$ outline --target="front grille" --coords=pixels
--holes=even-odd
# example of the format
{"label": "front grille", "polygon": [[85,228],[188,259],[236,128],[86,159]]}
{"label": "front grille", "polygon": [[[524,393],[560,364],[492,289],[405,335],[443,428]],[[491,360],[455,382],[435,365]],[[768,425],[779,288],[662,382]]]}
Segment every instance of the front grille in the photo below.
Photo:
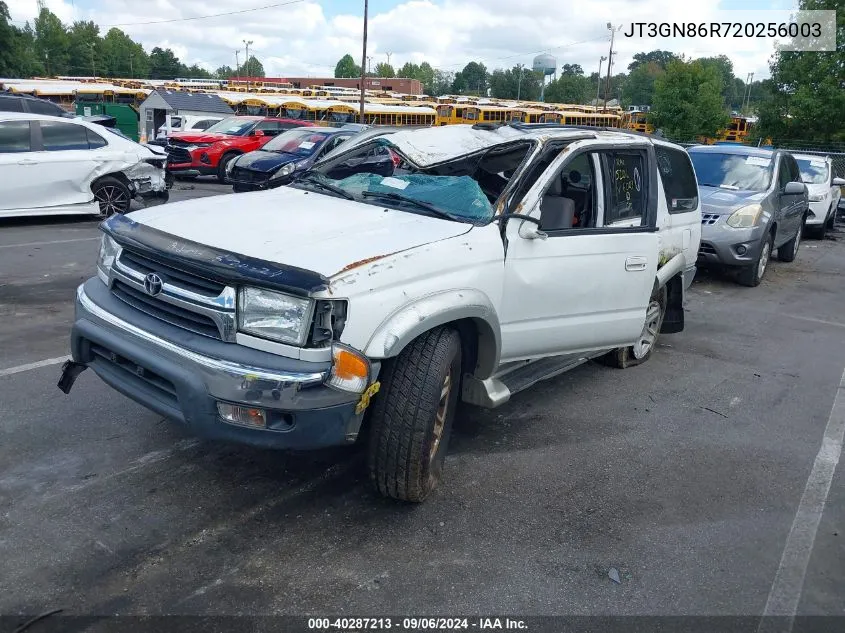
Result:
{"label": "front grille", "polygon": [[137,253],[128,251],[124,249],[120,256],[119,262],[144,275],[155,272],[173,281],[178,281],[180,286],[195,293],[205,295],[211,298],[219,296],[225,288],[224,284],[197,276],[177,269],[146,257]]}
{"label": "front grille", "polygon": [[268,174],[247,169],[235,167],[232,172],[231,179],[241,183],[262,184],[268,181]]}
{"label": "front grille", "polygon": [[[115,297],[141,312],[191,332],[226,342],[233,342],[235,333],[235,312],[234,289],[220,282],[205,278],[157,261],[139,253],[123,249],[112,270],[111,291]],[[158,294],[150,294],[145,286],[145,279],[154,272],[162,282]]]}
{"label": "front grille", "polygon": [[193,332],[217,339],[221,338],[218,327],[211,318],[159,300],[120,281],[115,281],[112,287],[112,293],[121,300],[142,312],[171,324]]}
{"label": "front grille", "polygon": [[717,214],[702,214],[702,225],[711,225],[715,224],[718,220],[720,216]]}
{"label": "front grille", "polygon": [[185,149],[181,147],[177,147],[170,145],[166,147],[169,162],[178,164],[185,163],[190,163],[192,160],[191,154]]}
{"label": "front grille", "polygon": [[715,248],[711,244],[702,242],[699,249],[699,255],[717,255]]}

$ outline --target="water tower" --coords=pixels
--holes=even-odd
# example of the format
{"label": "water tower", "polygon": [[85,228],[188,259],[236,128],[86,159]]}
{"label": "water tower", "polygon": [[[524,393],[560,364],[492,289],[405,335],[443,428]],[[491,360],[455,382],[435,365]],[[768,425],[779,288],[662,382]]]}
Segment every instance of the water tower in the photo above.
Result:
{"label": "water tower", "polygon": [[546,78],[553,75],[556,79],[557,59],[548,54],[542,54],[535,57],[533,61],[533,71],[541,75],[541,90],[540,101],[544,101],[544,91],[546,83]]}

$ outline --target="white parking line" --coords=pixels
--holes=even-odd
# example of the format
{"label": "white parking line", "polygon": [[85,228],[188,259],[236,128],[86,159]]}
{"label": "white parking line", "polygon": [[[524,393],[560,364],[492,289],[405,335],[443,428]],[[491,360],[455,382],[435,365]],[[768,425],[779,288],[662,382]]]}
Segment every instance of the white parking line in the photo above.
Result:
{"label": "white parking line", "polygon": [[[819,451],[807,482],[783,552],[780,564],[770,591],[758,632],[769,631],[775,628],[780,631],[791,631],[801,596],[807,568],[811,556],[818,527],[823,513],[834,474],[841,455],[845,430],[845,371],[843,371]],[[779,616],[786,619],[767,619],[770,616]]]}
{"label": "white parking line", "polygon": [[96,237],[78,238],[71,239],[48,241],[30,242],[26,243],[12,244],[0,245],[0,249],[19,247],[38,246],[79,242],[98,240],[100,240],[101,236]]}
{"label": "white parking line", "polygon": [[70,356],[62,356],[43,360],[18,366],[12,367],[5,369],[0,369],[0,377],[11,375],[47,366],[58,364],[70,359]]}

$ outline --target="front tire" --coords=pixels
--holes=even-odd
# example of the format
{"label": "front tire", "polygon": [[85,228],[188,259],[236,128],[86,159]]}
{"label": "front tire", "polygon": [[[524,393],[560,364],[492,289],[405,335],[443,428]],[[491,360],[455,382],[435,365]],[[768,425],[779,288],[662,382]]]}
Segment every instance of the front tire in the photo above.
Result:
{"label": "front tire", "polygon": [[218,164],[217,174],[217,178],[220,183],[226,183],[226,167],[229,162],[240,155],[236,153],[230,152],[222,156]]}
{"label": "front tire", "polygon": [[106,218],[116,213],[122,214],[127,212],[130,206],[132,194],[128,186],[120,180],[112,176],[106,176],[96,181],[91,188],[99,207],[99,217]]}
{"label": "front tire", "polygon": [[382,495],[404,501],[421,502],[434,490],[440,481],[459,394],[461,371],[461,340],[457,331],[447,327],[440,327],[421,335],[407,346],[396,358],[386,365],[382,387],[377,395],[372,413],[368,452],[368,469],[374,485]]}
{"label": "front tire", "polygon": [[778,259],[783,262],[793,262],[797,256],[803,234],[804,226],[804,220],[802,219],[797,232],[793,238],[778,248]]}
{"label": "front tire", "polygon": [[737,278],[738,283],[750,287],[755,287],[759,285],[762,280],[771,258],[771,254],[773,245],[773,237],[770,233],[766,238],[754,263],[741,269]]}
{"label": "front tire", "polygon": [[635,366],[645,363],[651,356],[656,346],[665,315],[667,302],[667,288],[663,287],[653,293],[647,308],[643,329],[636,342],[631,346],[618,348],[601,358],[604,364],[621,369]]}

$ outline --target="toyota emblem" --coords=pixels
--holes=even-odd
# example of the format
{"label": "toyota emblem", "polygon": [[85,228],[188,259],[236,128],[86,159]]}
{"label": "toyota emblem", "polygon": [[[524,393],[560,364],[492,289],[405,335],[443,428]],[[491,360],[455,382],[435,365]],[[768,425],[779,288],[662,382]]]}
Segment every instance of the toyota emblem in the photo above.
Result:
{"label": "toyota emblem", "polygon": [[151,296],[155,296],[162,292],[163,284],[163,280],[155,273],[148,273],[144,280],[144,290]]}

